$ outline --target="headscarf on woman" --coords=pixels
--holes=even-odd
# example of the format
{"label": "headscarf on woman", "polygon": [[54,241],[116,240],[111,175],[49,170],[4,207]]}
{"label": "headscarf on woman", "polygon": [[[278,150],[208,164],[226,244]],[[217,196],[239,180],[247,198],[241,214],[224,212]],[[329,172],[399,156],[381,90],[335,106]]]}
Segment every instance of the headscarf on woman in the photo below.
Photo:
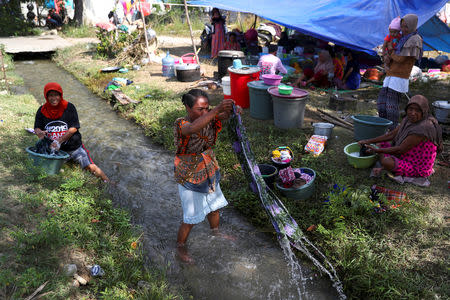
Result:
{"label": "headscarf on woman", "polygon": [[[63,114],[68,105],[68,101],[64,100],[63,97],[63,92],[62,88],[58,83],[54,82],[50,82],[45,85],[44,90],[44,96],[46,100],[46,103],[42,106],[41,111],[44,116],[50,119],[59,119]],[[52,106],[49,102],[48,98],[48,94],[50,91],[54,91],[58,92],[61,96],[61,100],[58,104],[57,106]]]}
{"label": "headscarf on woman", "polygon": [[423,40],[417,31],[418,17],[414,14],[407,14],[402,18],[402,22],[404,22],[409,29],[410,33],[405,35],[404,32],[402,37],[399,41],[397,47],[396,54],[400,56],[413,56],[418,60],[422,59],[423,52]]}
{"label": "headscarf on woman", "polygon": [[325,50],[324,50],[320,52],[320,55],[323,55],[324,59],[324,61],[320,61],[320,59],[319,59],[317,64],[314,69],[314,72],[315,74],[320,73],[326,74],[335,72],[334,71],[334,66],[333,61],[331,57],[329,52]]}
{"label": "headscarf on woman", "polygon": [[393,141],[395,145],[400,145],[408,136],[413,135],[424,136],[435,145],[437,146],[439,152],[442,151],[442,146],[443,141],[442,136],[442,130],[438,122],[429,112],[429,106],[427,98],[421,95],[416,95],[411,98],[406,107],[406,109],[412,104],[417,104],[420,108],[422,112],[422,120],[417,122],[413,123],[409,120],[407,116],[403,119],[399,127],[399,130]]}

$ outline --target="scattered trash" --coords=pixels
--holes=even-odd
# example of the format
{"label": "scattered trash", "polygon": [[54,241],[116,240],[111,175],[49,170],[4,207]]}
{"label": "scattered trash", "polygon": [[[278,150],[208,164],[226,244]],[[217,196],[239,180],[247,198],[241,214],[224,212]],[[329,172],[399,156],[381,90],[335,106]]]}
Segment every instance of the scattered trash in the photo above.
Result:
{"label": "scattered trash", "polygon": [[313,224],[314,225],[309,226],[307,229],[307,231],[315,231],[317,228],[317,226]]}
{"label": "scattered trash", "polygon": [[90,274],[93,276],[102,276],[104,275],[104,271],[103,270],[99,265],[93,265],[90,269]]}
{"label": "scattered trash", "polygon": [[6,90],[2,90],[1,92],[0,90],[0,95],[7,95],[8,93],[8,91]]}
{"label": "scattered trash", "polygon": [[25,128],[25,132],[26,131],[30,133],[35,134],[35,133],[34,129],[30,128]]}
{"label": "scattered trash", "polygon": [[121,67],[118,66],[114,67],[107,67],[100,70],[101,72],[105,73],[116,72],[120,70],[121,69],[123,68]]}
{"label": "scattered trash", "polygon": [[130,246],[131,246],[132,249],[136,249],[137,247],[137,242],[132,242]]}
{"label": "scattered trash", "polygon": [[72,284],[73,287],[79,287],[80,285],[81,284],[77,281],[79,280],[74,280]]}
{"label": "scattered trash", "polygon": [[327,137],[325,136],[316,135],[312,135],[307,144],[306,146],[305,144],[305,151],[311,152],[314,156],[316,156],[320,155],[323,151],[325,147],[325,144],[327,140]]}
{"label": "scattered trash", "polygon": [[88,281],[84,278],[75,273],[74,276],[74,278],[78,281],[80,285],[86,285]]}
{"label": "scattered trash", "polygon": [[148,94],[143,97],[145,98],[150,98],[154,97],[150,94]]}
{"label": "scattered trash", "polygon": [[63,271],[64,275],[70,277],[74,275],[77,271],[77,266],[74,264],[66,264],[65,266],[64,264]]}
{"label": "scattered trash", "polygon": [[149,289],[151,287],[149,283],[145,281],[141,280],[140,282],[139,280],[137,284],[138,288],[143,289]]}
{"label": "scattered trash", "polygon": [[122,68],[117,71],[120,73],[128,73],[128,69],[126,68]]}
{"label": "scattered trash", "polygon": [[130,80],[125,78],[119,77],[114,77],[107,85],[104,90],[104,91],[109,90],[114,90],[118,89],[123,86],[129,85],[133,83],[134,82]]}
{"label": "scattered trash", "polygon": [[133,70],[137,70],[135,71],[140,70],[141,66],[140,68],[140,65],[133,65]]}

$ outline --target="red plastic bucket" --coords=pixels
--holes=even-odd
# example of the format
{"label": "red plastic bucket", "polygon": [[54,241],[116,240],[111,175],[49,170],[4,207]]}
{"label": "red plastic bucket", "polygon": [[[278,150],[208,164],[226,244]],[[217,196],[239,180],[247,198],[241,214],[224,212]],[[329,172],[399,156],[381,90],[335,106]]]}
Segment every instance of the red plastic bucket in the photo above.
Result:
{"label": "red plastic bucket", "polygon": [[250,104],[249,97],[249,89],[247,85],[248,82],[259,80],[260,70],[258,67],[246,67],[238,69],[234,69],[233,67],[229,67],[228,70],[230,74],[231,84],[231,94],[232,98],[235,102],[235,103],[243,108],[249,108]]}
{"label": "red plastic bucket", "polygon": [[195,54],[193,53],[188,53],[181,56],[181,58],[183,62],[183,63],[190,64],[197,64],[197,62],[195,58]]}

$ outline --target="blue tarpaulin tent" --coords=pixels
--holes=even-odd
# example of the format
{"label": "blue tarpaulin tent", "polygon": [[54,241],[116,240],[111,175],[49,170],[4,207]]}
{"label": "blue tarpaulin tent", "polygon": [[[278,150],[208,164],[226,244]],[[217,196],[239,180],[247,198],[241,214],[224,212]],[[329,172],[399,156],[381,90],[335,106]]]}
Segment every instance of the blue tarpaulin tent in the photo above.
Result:
{"label": "blue tarpaulin tent", "polygon": [[[308,1],[300,0],[193,0],[189,3],[216,7],[227,10],[252,13],[266,19],[315,37],[357,50],[375,53],[372,49],[381,44],[388,31],[388,26],[393,18],[411,13],[418,15],[419,19],[419,26],[423,24],[436,14],[447,2],[447,0],[312,0]],[[428,35],[425,35],[425,43],[428,39]]]}
{"label": "blue tarpaulin tent", "polygon": [[446,52],[450,52],[450,28],[443,22],[438,18],[434,16],[421,26],[418,31],[424,39],[424,50],[428,51],[431,50],[437,50]]}

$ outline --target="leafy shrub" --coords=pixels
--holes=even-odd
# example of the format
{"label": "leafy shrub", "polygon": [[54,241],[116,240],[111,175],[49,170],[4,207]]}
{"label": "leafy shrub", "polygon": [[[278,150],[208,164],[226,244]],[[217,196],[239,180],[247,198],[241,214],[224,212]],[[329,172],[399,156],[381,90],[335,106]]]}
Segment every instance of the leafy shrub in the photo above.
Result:
{"label": "leafy shrub", "polygon": [[101,29],[97,32],[97,38],[101,41],[97,46],[97,52],[99,56],[104,56],[109,58],[113,58],[126,47],[130,45],[135,39],[138,34],[138,30],[130,34],[122,31],[118,31],[117,36],[115,31],[109,31]]}

